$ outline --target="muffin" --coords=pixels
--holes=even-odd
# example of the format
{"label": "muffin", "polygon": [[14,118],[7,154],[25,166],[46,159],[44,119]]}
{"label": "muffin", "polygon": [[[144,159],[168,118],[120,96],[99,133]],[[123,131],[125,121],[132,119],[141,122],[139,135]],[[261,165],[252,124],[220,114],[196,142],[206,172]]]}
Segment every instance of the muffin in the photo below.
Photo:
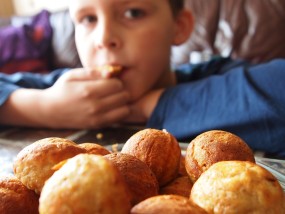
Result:
{"label": "muffin", "polygon": [[118,169],[126,182],[127,185],[130,192],[131,198],[131,204],[134,205],[147,198],[153,196],[158,195],[159,186],[156,178],[154,174],[146,164],[137,158],[131,155],[124,153],[114,153],[103,156],[110,160]]}
{"label": "muffin", "polygon": [[278,181],[271,173],[260,166],[254,163],[246,161],[222,161],[214,164],[206,171],[204,172],[194,184],[191,191],[190,199],[208,212],[213,213],[225,213],[229,214],[234,213],[265,213],[278,214],[285,213],[284,206],[284,193]]}
{"label": "muffin", "polygon": [[186,176],[187,175],[188,176],[185,165],[185,156],[183,155],[181,155],[180,162],[179,170],[178,174],[179,178],[181,176]]}
{"label": "muffin", "polygon": [[186,150],[185,165],[187,173],[194,183],[205,170],[206,170],[213,164],[220,161],[233,160],[250,161],[255,163],[254,155],[252,151],[246,143],[239,137],[229,132],[224,131],[220,130],[212,130],[203,133],[199,135],[191,141]]}
{"label": "muffin", "polygon": [[101,145],[99,144],[93,143],[89,143],[88,142],[84,143],[78,144],[78,147],[82,148],[86,150],[86,153],[91,154],[102,155],[106,155],[111,153],[110,151]]}
{"label": "muffin", "polygon": [[154,173],[155,174],[160,186],[162,186],[166,184],[172,180],[177,177],[179,170],[180,164],[181,150],[179,145],[175,137],[165,130],[149,129],[146,129],[139,131],[130,137],[124,145],[121,152],[130,154],[136,157],[147,164]]}
{"label": "muffin", "polygon": [[33,191],[29,189],[20,182],[16,177],[12,176],[7,176],[9,177],[4,177],[0,178],[0,213],[5,214],[14,214],[18,213],[25,214],[38,214],[39,196]]}
{"label": "muffin", "polygon": [[181,176],[183,177],[178,177],[168,184],[160,188],[159,194],[171,194],[183,196],[188,198],[190,195],[191,190],[193,185],[192,181],[190,180],[188,176]]}
{"label": "muffin", "polygon": [[62,161],[69,158],[81,153],[85,153],[86,150],[78,147],[74,142],[66,139],[53,137],[51,138],[45,138],[38,141],[26,147],[18,153],[13,165],[14,173],[19,180],[26,186],[30,189],[34,190],[36,193],[40,194],[42,188],[46,180],[54,173],[53,166]]}
{"label": "muffin", "polygon": [[192,202],[187,198],[182,196],[176,195],[161,195],[157,196],[151,197],[145,200],[134,206],[131,210],[131,214],[156,214],[160,213],[175,214],[206,214],[206,212],[201,208]]}
{"label": "muffin", "polygon": [[78,213],[90,214],[99,213],[103,214],[108,213],[126,214],[130,212],[130,199],[128,194],[126,185],[117,168],[108,160],[101,155],[85,154],[80,154],[67,160],[65,164],[50,177],[46,182],[41,193],[39,202],[39,210],[41,214],[55,214]]}

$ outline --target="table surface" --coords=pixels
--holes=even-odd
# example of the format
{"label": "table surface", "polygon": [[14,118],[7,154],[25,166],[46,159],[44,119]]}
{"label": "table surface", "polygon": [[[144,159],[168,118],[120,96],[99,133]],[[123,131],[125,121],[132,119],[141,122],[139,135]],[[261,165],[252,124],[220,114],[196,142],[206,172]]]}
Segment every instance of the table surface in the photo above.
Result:
{"label": "table surface", "polygon": [[[17,154],[25,147],[38,140],[48,137],[59,137],[68,139],[73,141],[78,144],[87,142],[96,143],[105,146],[116,144],[123,144],[135,133],[144,128],[141,126],[115,126],[109,128],[94,130],[58,130],[44,129],[30,128],[0,127],[0,176],[12,174],[12,166]],[[285,160],[280,160],[268,158],[260,157],[256,156],[256,162],[263,167],[270,171],[279,181],[285,193]],[[184,146],[187,145],[182,143]]]}
{"label": "table surface", "polygon": [[48,129],[26,128],[22,128],[0,127],[0,175],[6,174],[10,174],[12,171],[12,164],[17,154],[25,147],[38,140],[49,137],[59,137],[68,139],[73,141],[76,143],[84,143],[86,142],[97,143],[104,146],[112,144],[120,144],[125,143],[127,139],[135,133],[143,128],[139,126],[116,126],[104,129],[92,130],[54,130]]}

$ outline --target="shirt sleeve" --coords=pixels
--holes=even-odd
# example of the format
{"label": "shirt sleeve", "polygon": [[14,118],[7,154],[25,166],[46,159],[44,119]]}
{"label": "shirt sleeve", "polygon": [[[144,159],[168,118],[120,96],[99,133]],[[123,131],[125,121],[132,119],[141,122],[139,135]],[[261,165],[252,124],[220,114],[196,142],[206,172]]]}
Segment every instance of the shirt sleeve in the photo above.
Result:
{"label": "shirt sleeve", "polygon": [[162,95],[147,125],[154,128],[165,129],[172,133],[181,141],[189,141],[204,131],[216,129],[229,131],[241,137],[254,150],[259,150],[279,156],[285,157],[285,95],[284,91],[285,69],[285,59],[277,59],[270,62],[262,64],[249,66],[249,65],[239,66],[232,68],[221,74],[212,75],[198,80],[182,83],[174,87],[167,89]]}
{"label": "shirt sleeve", "polygon": [[53,85],[60,76],[64,73],[70,70],[71,69],[58,69],[48,74],[38,74],[26,72],[19,72],[14,74],[8,75],[9,74],[0,73],[0,107],[4,104],[9,97],[11,93],[20,88],[26,88],[43,89],[47,88]]}

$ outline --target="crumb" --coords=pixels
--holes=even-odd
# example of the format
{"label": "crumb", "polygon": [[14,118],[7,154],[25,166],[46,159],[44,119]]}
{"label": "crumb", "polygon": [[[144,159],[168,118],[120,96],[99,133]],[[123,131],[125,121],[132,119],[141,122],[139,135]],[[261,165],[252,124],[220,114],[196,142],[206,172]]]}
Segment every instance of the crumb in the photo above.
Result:
{"label": "crumb", "polygon": [[118,144],[112,144],[112,152],[118,152]]}
{"label": "crumb", "polygon": [[101,133],[97,133],[96,136],[97,139],[99,140],[103,139],[103,134]]}

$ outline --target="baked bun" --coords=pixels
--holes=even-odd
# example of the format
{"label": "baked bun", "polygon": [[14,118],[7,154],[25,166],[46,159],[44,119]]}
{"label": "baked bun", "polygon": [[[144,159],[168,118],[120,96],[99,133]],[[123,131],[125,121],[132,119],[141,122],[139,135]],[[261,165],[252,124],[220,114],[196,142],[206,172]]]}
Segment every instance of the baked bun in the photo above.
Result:
{"label": "baked bun", "polygon": [[103,156],[110,160],[119,170],[121,174],[125,180],[128,187],[130,191],[131,199],[131,204],[134,205],[147,198],[153,196],[158,195],[159,186],[156,178],[154,174],[146,164],[137,158],[131,155],[124,153],[114,153]]}
{"label": "baked bun", "polygon": [[232,160],[236,160],[247,161],[255,162],[254,155],[252,151],[246,143],[239,137],[229,132],[218,130],[211,130],[213,131],[208,131],[201,134],[191,141],[187,148],[186,152],[185,163],[186,170],[190,178],[194,183],[199,177],[199,176],[213,164],[220,161]]}
{"label": "baked bun", "polygon": [[160,188],[159,194],[171,194],[183,196],[188,198],[190,195],[191,190],[193,185],[192,181],[190,180],[188,176],[181,176],[183,177],[178,177],[168,184]]}
{"label": "baked bun", "polygon": [[162,186],[166,184],[172,180],[177,177],[179,170],[180,164],[181,150],[179,145],[175,137],[168,132],[164,130],[150,129],[145,129],[140,131],[139,131],[129,138],[123,147],[121,152],[130,154],[136,157],[147,164],[154,173],[155,174],[160,186]]}
{"label": "baked bun", "polygon": [[103,66],[98,66],[94,69],[97,71],[101,72],[103,76],[108,76],[113,77],[117,76],[122,72],[123,68],[122,66],[118,65],[101,65]]}
{"label": "baked bun", "polygon": [[190,199],[192,200],[201,207],[210,213],[270,213],[275,214],[285,213],[284,206],[284,193],[277,179],[268,171],[254,163],[246,161],[222,161],[214,164],[206,171],[204,172],[194,184],[191,191]]}
{"label": "baked bun", "polygon": [[131,214],[156,214],[160,213],[175,214],[206,214],[206,213],[203,209],[196,205],[187,198],[182,196],[176,195],[161,195],[157,196],[151,197],[145,200],[134,206],[131,210]]}
{"label": "baked bun", "polygon": [[54,173],[53,166],[62,161],[69,158],[81,153],[86,153],[85,149],[80,148],[72,141],[66,139],[53,137],[54,138],[45,138],[34,143],[26,147],[18,153],[15,161],[13,167],[14,173],[19,180],[26,186],[34,191],[39,194],[46,180]]}
{"label": "baked bun", "polygon": [[85,143],[78,144],[78,147],[82,148],[86,150],[86,153],[91,154],[102,155],[106,155],[111,153],[110,151],[101,145],[94,143],[87,143],[89,142]]}
{"label": "baked bun", "polygon": [[6,176],[8,177],[4,177],[0,178],[0,213],[5,214],[15,214],[19,213],[24,214],[38,214],[39,196],[33,191],[29,189],[20,182],[16,177],[12,176]]}
{"label": "baked bun", "polygon": [[46,182],[41,193],[39,209],[40,213],[58,214],[75,213],[93,214],[98,213],[107,214],[111,213],[126,214],[130,212],[130,200],[125,183],[118,170],[112,163],[101,155],[85,154],[80,154],[67,160],[65,164],[50,177]]}
{"label": "baked bun", "polygon": [[188,176],[185,165],[185,157],[186,156],[182,155],[181,154],[180,163],[179,169],[178,176],[186,176],[187,175]]}

